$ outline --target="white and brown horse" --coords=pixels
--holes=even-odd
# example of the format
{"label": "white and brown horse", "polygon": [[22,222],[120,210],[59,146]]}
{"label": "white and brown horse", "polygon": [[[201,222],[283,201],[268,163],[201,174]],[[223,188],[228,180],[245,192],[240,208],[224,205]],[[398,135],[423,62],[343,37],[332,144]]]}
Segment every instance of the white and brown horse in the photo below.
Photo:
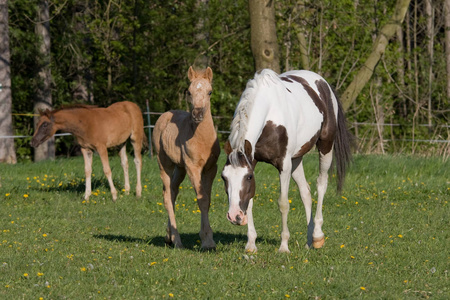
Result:
{"label": "white and brown horse", "polygon": [[89,199],[91,192],[91,179],[93,151],[98,151],[102,162],[104,172],[108,180],[110,187],[113,201],[117,200],[117,192],[114,186],[109,162],[107,149],[116,146],[120,146],[120,156],[125,178],[125,191],[129,194],[130,188],[128,169],[128,161],[126,151],[126,142],[130,137],[134,150],[134,159],[137,173],[136,196],[140,197],[142,192],[141,181],[141,175],[142,163],[141,152],[143,145],[146,145],[147,141],[144,133],[142,112],[138,106],[131,102],[126,101],[113,104],[106,108],[100,108],[95,106],[83,105],[75,105],[51,111],[49,110],[42,112],[36,131],[33,136],[31,143],[32,147],[37,147],[53,135],[58,131],[70,133],[74,135],[81,148],[85,164],[85,174],[86,178],[85,199]]}
{"label": "white and brown horse", "polygon": [[[256,233],[253,220],[252,208],[255,189],[254,168],[259,160],[273,165],[278,169],[280,180],[280,193],[278,204],[282,218],[282,227],[280,252],[289,252],[288,244],[289,234],[287,219],[289,209],[288,190],[291,175],[299,187],[301,196],[305,207],[308,230],[307,246],[322,247],[324,243],[322,205],[328,182],[328,171],[331,165],[334,152],[337,167],[338,191],[342,186],[346,169],[351,159],[350,145],[351,136],[347,129],[344,114],[336,95],[326,81],[319,75],[309,71],[292,71],[279,75],[270,70],[265,69],[248,82],[235,112],[231,127],[231,133],[225,147],[227,158],[222,174],[229,201],[228,219],[232,224],[243,225],[248,224],[248,241],[246,247],[246,251],[256,251]],[[319,164],[320,172],[317,180],[318,202],[316,213],[312,224],[312,200],[309,186],[303,170],[302,157],[316,145],[319,152]]]}
{"label": "white and brown horse", "polygon": [[213,74],[209,66],[206,70],[196,71],[190,66],[188,73],[188,77],[191,82],[187,93],[190,106],[190,112],[175,110],[164,113],[156,122],[152,137],[157,155],[163,187],[164,204],[168,214],[168,222],[166,242],[172,244],[177,248],[183,247],[176,224],[174,208],[180,185],[187,173],[197,195],[197,202],[201,212],[201,224],[200,235],[203,249],[213,249],[216,245],[213,239],[213,234],[209,221],[208,215],[210,204],[212,184],[217,171],[217,162],[220,152],[220,148],[213,122],[210,106],[210,98],[212,91],[212,82]]}

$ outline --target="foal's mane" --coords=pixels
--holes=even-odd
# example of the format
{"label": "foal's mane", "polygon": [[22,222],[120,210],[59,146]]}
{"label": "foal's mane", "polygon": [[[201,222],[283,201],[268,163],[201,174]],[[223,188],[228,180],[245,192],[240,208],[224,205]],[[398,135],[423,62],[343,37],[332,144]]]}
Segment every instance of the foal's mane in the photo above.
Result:
{"label": "foal's mane", "polygon": [[273,86],[278,84],[282,81],[279,78],[277,73],[269,69],[264,69],[259,73],[255,73],[254,79],[249,80],[237,106],[231,125],[231,132],[229,138],[230,143],[232,148],[244,153],[245,137],[248,130],[249,121],[256,99],[256,92],[259,87],[266,86]]}

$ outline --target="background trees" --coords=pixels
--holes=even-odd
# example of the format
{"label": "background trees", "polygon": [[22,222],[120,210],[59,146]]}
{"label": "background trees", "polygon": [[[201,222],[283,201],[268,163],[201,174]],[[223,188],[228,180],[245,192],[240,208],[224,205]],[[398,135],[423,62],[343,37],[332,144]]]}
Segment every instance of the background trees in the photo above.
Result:
{"label": "background trees", "polygon": [[[78,102],[104,106],[117,101],[132,100],[145,109],[145,101],[149,100],[151,110],[161,112],[171,109],[186,109],[185,92],[187,85],[186,73],[189,66],[206,59],[214,71],[213,115],[223,116],[215,121],[219,130],[227,130],[236,105],[248,79],[252,78],[258,64],[252,55],[249,4],[257,1],[238,0],[208,1],[197,0],[179,1],[122,1],[48,0],[51,43],[51,94],[53,106]],[[433,139],[448,140],[449,105],[446,38],[446,0],[421,1],[411,0],[402,23],[398,28],[373,68],[373,75],[349,107],[347,113],[355,133],[360,139],[361,151],[396,151],[449,153],[448,143],[428,144],[419,141]],[[404,1],[343,0],[287,0],[283,1],[261,1],[265,4],[271,3],[274,8],[280,71],[306,68],[322,74],[342,95],[357,77],[358,72],[372,52],[374,43],[394,15],[396,4]],[[28,135],[34,133],[31,117],[16,114],[33,113],[33,100],[39,87],[38,74],[42,57],[38,47],[40,40],[34,30],[36,26],[38,1],[13,0],[9,2],[9,25],[11,41],[12,107],[15,134]],[[57,138],[56,142],[57,154],[72,154],[74,150],[70,138]],[[17,154],[22,158],[31,157],[32,153],[27,139],[16,139]],[[383,126],[391,122],[394,126]]]}

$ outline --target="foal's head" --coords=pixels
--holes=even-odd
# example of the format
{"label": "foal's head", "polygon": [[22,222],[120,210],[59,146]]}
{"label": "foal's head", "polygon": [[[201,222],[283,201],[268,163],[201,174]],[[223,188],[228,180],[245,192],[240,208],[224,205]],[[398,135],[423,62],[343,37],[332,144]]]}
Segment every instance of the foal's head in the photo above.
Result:
{"label": "foal's head", "polygon": [[35,132],[31,141],[31,146],[33,147],[37,147],[40,145],[56,133],[56,129],[54,125],[54,120],[53,115],[51,111],[47,109],[46,111],[40,112],[40,118],[38,123],[36,127],[37,128]]}
{"label": "foal's head", "polygon": [[205,113],[210,109],[210,97],[212,93],[212,83],[213,73],[210,67],[204,70],[198,71],[194,70],[191,65],[188,72],[188,77],[191,83],[187,93],[188,97],[188,101],[190,105],[192,120],[196,123],[200,123],[204,118]]}
{"label": "foal's head", "polygon": [[254,165],[252,155],[252,145],[246,140],[245,142],[244,151],[232,150],[229,141],[225,145],[225,151],[227,154],[227,161],[222,172],[222,178],[224,182],[226,192],[228,196],[229,204],[229,209],[227,215],[228,220],[233,224],[238,225],[247,225],[247,210],[249,205],[249,201],[254,197],[255,193]]}

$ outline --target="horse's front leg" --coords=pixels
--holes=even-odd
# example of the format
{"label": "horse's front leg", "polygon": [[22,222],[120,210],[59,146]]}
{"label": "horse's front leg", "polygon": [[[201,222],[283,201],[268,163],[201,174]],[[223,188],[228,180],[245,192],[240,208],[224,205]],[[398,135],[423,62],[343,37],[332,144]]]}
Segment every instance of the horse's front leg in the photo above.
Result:
{"label": "horse's front leg", "polygon": [[326,154],[322,154],[319,150],[319,175],[317,180],[318,202],[314,219],[313,244],[312,244],[314,248],[321,248],[323,245],[325,240],[324,238],[324,234],[322,230],[323,221],[322,210],[323,200],[327,189],[328,179],[328,171],[331,166],[332,160],[332,151]]}
{"label": "horse's front leg", "polygon": [[91,194],[91,182],[92,166],[93,152],[90,150],[85,148],[81,148],[81,152],[82,152],[85,164],[85,197],[84,195],[85,200],[89,200],[89,198]]}
{"label": "horse's front leg", "polygon": [[254,224],[252,208],[253,208],[253,198],[251,198],[247,209],[248,230],[247,233],[248,240],[245,249],[248,252],[252,252],[256,253],[257,252],[256,241],[257,235]]}
{"label": "horse's front leg", "polygon": [[301,157],[294,160],[293,159],[292,176],[299,188],[301,198],[304,205],[306,217],[307,225],[307,242],[305,246],[308,250],[312,246],[313,240],[312,235],[314,228],[314,224],[312,220],[312,200],[310,188],[305,176],[303,166],[302,159]]}
{"label": "horse's front leg", "polygon": [[129,174],[128,169],[128,158],[126,152],[126,144],[124,144],[121,148],[119,152],[119,154],[121,161],[121,165],[123,169],[124,173],[124,186],[126,194],[129,194],[130,190]]}
{"label": "horse's front leg", "polygon": [[290,235],[287,222],[288,218],[289,207],[290,207],[288,199],[288,193],[291,174],[292,164],[290,159],[284,162],[283,169],[280,173],[280,195],[278,200],[278,204],[281,215],[282,223],[281,244],[278,252],[284,252],[289,253],[288,242]]}
{"label": "horse's front leg", "polygon": [[113,203],[117,200],[117,191],[114,186],[112,178],[112,174],[109,163],[108,157],[107,148],[103,146],[104,147],[97,147],[97,150],[101,159],[102,164],[104,173],[108,180],[111,191]]}
{"label": "horse's front leg", "polygon": [[202,242],[201,247],[205,250],[211,249],[215,249],[216,245],[213,239],[213,234],[208,217],[210,205],[211,189],[214,178],[217,171],[217,166],[211,168],[202,173],[202,168],[195,166],[187,166],[188,175],[195,190],[197,195],[197,203],[201,212],[201,228],[199,234]]}

